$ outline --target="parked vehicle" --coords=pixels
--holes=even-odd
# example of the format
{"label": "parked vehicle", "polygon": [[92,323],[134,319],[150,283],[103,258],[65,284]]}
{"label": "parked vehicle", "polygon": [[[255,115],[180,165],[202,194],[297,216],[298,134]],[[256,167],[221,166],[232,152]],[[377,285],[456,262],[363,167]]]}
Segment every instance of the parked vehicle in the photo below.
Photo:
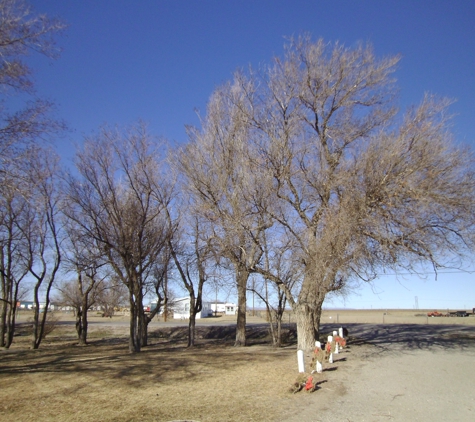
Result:
{"label": "parked vehicle", "polygon": [[470,315],[465,311],[455,311],[453,312],[449,312],[448,316],[453,317],[467,317]]}
{"label": "parked vehicle", "polygon": [[430,312],[426,315],[429,317],[442,317],[446,315],[437,311],[432,311],[434,312]]}

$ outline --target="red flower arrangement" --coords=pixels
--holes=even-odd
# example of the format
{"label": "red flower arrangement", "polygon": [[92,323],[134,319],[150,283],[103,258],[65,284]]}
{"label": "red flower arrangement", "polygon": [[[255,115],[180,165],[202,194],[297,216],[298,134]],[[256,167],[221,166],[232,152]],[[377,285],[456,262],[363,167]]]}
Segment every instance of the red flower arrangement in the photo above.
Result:
{"label": "red flower arrangement", "polygon": [[335,336],[334,339],[335,343],[336,343],[342,348],[346,346],[346,339],[343,338],[339,336]]}
{"label": "red flower arrangement", "polygon": [[306,382],[305,387],[306,391],[314,391],[315,389],[315,387],[313,381],[313,377],[311,376],[309,376]]}
{"label": "red flower arrangement", "polygon": [[289,392],[296,393],[304,389],[305,391],[310,392],[310,393],[315,391],[316,389],[312,375],[308,376],[302,372],[297,378],[295,382],[292,385]]}
{"label": "red flower arrangement", "polygon": [[315,367],[317,361],[321,363],[321,365],[324,361],[326,357],[326,352],[320,348],[318,347],[316,347],[314,351],[314,354],[311,365],[313,367]]}

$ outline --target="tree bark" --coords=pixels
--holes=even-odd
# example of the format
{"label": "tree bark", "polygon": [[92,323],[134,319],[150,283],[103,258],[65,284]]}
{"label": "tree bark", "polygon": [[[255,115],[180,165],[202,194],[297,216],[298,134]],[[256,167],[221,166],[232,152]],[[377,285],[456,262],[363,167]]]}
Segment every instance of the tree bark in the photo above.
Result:
{"label": "tree bark", "polygon": [[7,331],[7,307],[8,305],[6,301],[0,301],[0,347],[5,347],[5,338]]}
{"label": "tree bark", "polygon": [[318,331],[315,326],[314,311],[306,304],[298,304],[294,310],[296,315],[297,321],[297,328],[298,346],[297,346],[299,350],[310,351],[314,349],[316,340],[318,335]]}
{"label": "tree bark", "polygon": [[188,347],[194,347],[195,345],[195,331],[196,319],[196,315],[193,311],[192,313],[191,311],[189,320],[188,337]]}
{"label": "tree bark", "polygon": [[140,352],[141,348],[141,343],[139,321],[139,312],[143,312],[143,308],[142,310],[138,309],[138,298],[134,298],[134,294],[132,288],[129,291],[130,317],[130,321],[129,326],[130,330],[129,343],[129,352],[132,353]]}
{"label": "tree bark", "polygon": [[82,330],[82,318],[81,320],[82,313],[81,309],[79,306],[76,308],[75,315],[75,326],[77,334],[79,344],[81,344]]}
{"label": "tree bark", "polygon": [[277,338],[274,346],[280,348],[282,345],[282,315],[279,315],[277,318]]}
{"label": "tree bark", "polygon": [[234,346],[239,347],[246,346],[246,301],[247,283],[249,275],[248,271],[244,269],[240,269],[237,273],[238,306],[237,320],[236,333],[236,338]]}
{"label": "tree bark", "polygon": [[16,298],[12,301],[13,306],[9,309],[8,316],[8,320],[7,331],[5,348],[7,348],[8,349],[11,345],[13,341],[14,334],[16,321],[16,311],[17,313],[16,302],[17,304]]}
{"label": "tree bark", "polygon": [[140,331],[140,341],[141,347],[146,347],[148,344],[148,326],[151,321],[151,319],[148,315],[147,316],[143,310],[143,306],[141,307],[142,311],[140,317],[140,323],[139,321]]}
{"label": "tree bark", "polygon": [[81,333],[79,337],[79,344],[84,346],[87,345],[87,338],[88,326],[87,313],[88,307],[87,300],[85,300],[82,306],[82,310],[80,318],[81,322]]}

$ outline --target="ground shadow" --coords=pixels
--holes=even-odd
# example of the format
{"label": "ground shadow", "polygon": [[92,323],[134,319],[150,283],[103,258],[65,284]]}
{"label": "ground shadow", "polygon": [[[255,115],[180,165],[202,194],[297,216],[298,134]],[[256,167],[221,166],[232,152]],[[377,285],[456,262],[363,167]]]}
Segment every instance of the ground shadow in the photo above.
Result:
{"label": "ground shadow", "polygon": [[[453,350],[454,346],[460,349],[470,349],[475,350],[475,326],[450,325],[390,324],[385,325],[375,324],[346,324],[345,327],[349,330],[348,343],[351,345],[357,345],[370,344],[378,347],[383,351],[386,349],[393,351],[433,350],[442,349]],[[334,324],[326,324],[322,325],[321,332],[331,332],[339,327]]]}

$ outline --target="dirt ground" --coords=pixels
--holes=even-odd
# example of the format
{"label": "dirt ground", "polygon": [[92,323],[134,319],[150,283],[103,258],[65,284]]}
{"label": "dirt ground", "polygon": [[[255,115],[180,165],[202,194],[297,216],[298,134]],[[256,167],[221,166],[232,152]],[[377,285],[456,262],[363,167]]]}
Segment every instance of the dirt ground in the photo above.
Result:
{"label": "dirt ground", "polygon": [[[349,346],[336,356],[334,363],[325,365],[323,374],[318,375],[318,390],[312,393],[290,393],[289,388],[297,376],[295,334],[293,330],[286,331],[287,346],[276,350],[268,345],[269,335],[265,324],[256,318],[249,326],[250,347],[233,348],[234,327],[207,321],[198,326],[198,346],[192,349],[185,348],[186,328],[153,323],[150,330],[150,345],[138,354],[128,354],[126,320],[96,321],[91,324],[89,347],[79,347],[75,344],[71,323],[61,322],[37,351],[29,349],[26,337],[16,337],[14,348],[0,351],[0,420],[45,421],[281,421],[427,421],[471,421],[475,419],[475,398],[473,387],[475,376],[475,325],[467,323],[471,318],[453,318],[455,323],[465,319],[465,325],[443,323],[403,324],[373,324],[351,323],[345,324],[350,333]],[[325,323],[322,328],[323,333],[329,333],[339,325]]]}

